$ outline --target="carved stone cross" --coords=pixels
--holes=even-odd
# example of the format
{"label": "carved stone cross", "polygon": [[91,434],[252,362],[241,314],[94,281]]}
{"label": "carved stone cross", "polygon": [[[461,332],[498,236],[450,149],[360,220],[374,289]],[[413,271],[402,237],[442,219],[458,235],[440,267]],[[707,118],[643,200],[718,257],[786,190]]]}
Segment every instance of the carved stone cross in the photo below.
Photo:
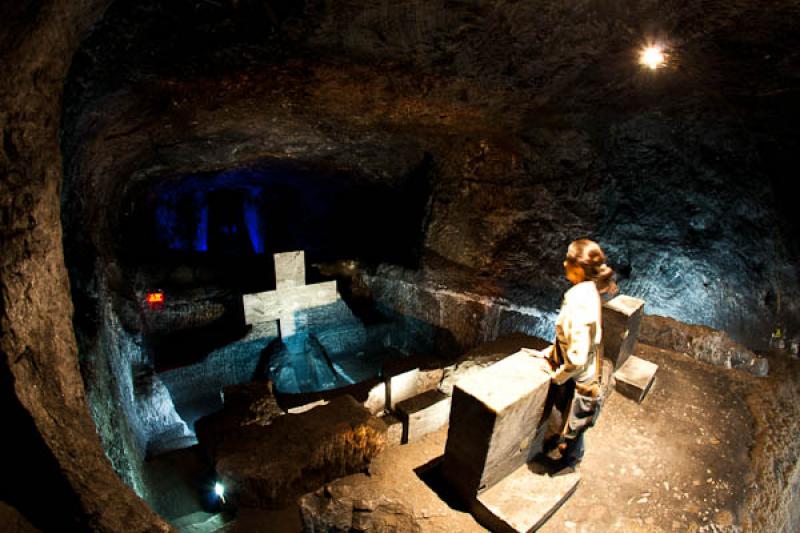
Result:
{"label": "carved stone cross", "polygon": [[284,340],[297,334],[308,326],[304,319],[305,313],[308,309],[334,304],[339,298],[335,280],[306,286],[304,254],[303,250],[274,254],[276,278],[276,290],[243,295],[245,320],[248,325],[279,320],[281,336]]}

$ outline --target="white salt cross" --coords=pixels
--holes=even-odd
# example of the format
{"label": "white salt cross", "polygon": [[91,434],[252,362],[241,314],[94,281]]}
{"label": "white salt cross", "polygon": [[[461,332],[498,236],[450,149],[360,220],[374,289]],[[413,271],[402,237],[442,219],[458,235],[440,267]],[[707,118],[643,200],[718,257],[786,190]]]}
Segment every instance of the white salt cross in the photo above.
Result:
{"label": "white salt cross", "polygon": [[303,310],[334,304],[339,298],[335,280],[316,284],[306,285],[304,251],[289,252],[274,254],[276,278],[276,290],[243,295],[245,322],[251,324],[279,321],[281,337],[286,339],[296,334],[299,329],[304,329],[307,324],[298,323],[298,317],[302,321]]}

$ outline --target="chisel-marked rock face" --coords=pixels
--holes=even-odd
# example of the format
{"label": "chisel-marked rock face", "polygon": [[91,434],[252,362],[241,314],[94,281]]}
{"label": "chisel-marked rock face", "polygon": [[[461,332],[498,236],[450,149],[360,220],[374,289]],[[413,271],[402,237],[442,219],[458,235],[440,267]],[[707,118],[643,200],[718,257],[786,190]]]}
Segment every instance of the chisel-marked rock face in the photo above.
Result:
{"label": "chisel-marked rock face", "polygon": [[[622,292],[648,301],[648,311],[725,330],[737,341],[762,342],[781,319],[789,331],[798,326],[800,243],[796,199],[790,192],[798,149],[795,51],[800,45],[797,5],[793,0],[713,2],[607,0],[603,2],[384,2],[116,2],[84,0],[73,2],[6,2],[0,9],[0,60],[7,74],[0,81],[0,275],[3,306],[1,351],[7,355],[9,376],[2,385],[32,419],[20,424],[41,435],[61,471],[85,494],[78,506],[97,526],[112,529],[134,515],[145,528],[155,520],[141,508],[128,514],[105,496],[122,493],[107,467],[85,408],[77,357],[98,345],[98,271],[107,271],[113,291],[126,292],[129,273],[117,259],[126,198],[138,185],[152,185],[178,177],[214,175],[261,160],[319,164],[379,188],[384,199],[402,191],[400,206],[413,208],[398,226],[413,225],[400,246],[384,248],[373,260],[412,263],[433,258],[468,272],[474,282],[499,279],[503,290],[529,297],[526,303],[556,310],[562,286],[561,259],[570,240],[588,235],[601,242],[620,278]],[[636,53],[652,35],[664,39],[668,61],[664,70],[642,71]],[[374,237],[389,217],[383,210],[354,205]],[[181,265],[175,280],[207,279],[195,265]],[[256,249],[262,242],[256,234],[239,241]],[[81,347],[72,336],[73,302]],[[120,412],[111,402],[102,406],[113,420]],[[72,277],[67,280],[61,242]],[[351,256],[369,252],[356,245]]]}

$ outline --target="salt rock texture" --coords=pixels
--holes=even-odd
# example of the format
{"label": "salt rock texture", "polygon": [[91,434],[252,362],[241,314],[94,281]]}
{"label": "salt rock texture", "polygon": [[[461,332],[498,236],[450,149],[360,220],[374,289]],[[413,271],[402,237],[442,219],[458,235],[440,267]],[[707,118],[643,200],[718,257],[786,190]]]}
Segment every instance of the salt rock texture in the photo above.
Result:
{"label": "salt rock texture", "polygon": [[[174,176],[242,167],[264,160],[315,169],[336,168],[348,176],[334,178],[350,185],[379,183],[400,193],[418,170],[423,173],[415,201],[404,199],[418,215],[419,238],[408,254],[438,257],[481,275],[542,292],[538,304],[555,308],[561,289],[561,261],[567,243],[577,236],[590,235],[602,243],[620,274],[622,292],[645,299],[652,312],[724,329],[739,341],[764,341],[777,319],[794,320],[799,293],[794,222],[789,201],[779,194],[789,180],[781,165],[797,146],[789,110],[798,109],[784,89],[793,83],[793,65],[780,51],[798,39],[791,30],[799,8],[787,0],[766,9],[744,0],[710,8],[678,2],[510,4],[491,2],[453,6],[441,1],[388,8],[382,2],[365,0],[340,6],[317,4],[279,10],[264,23],[275,31],[275,39],[243,43],[234,21],[218,24],[229,12],[115,6],[86,43],[69,82],[65,126],[67,226],[92,228],[69,245],[91,257],[113,242],[118,221],[107,213],[124,213],[128,198]],[[652,29],[674,47],[668,68],[656,73],[642,71],[635,56]],[[159,32],[154,29],[183,16],[196,24]],[[643,21],[661,20],[659,31]]]}
{"label": "salt rock texture", "polygon": [[[6,3],[0,10],[0,65],[4,74],[0,79],[0,226],[0,354],[0,371],[4,410],[10,414],[5,431],[16,436],[12,444],[22,457],[34,457],[32,461],[20,461],[5,474],[18,482],[12,492],[2,495],[29,518],[41,523],[43,527],[86,529],[97,531],[166,531],[170,529],[115,473],[103,451],[87,408],[83,385],[78,369],[76,343],[71,321],[72,303],[63,255],[59,196],[62,174],[58,137],[63,81],[81,38],[110,2],[86,0],[76,2]],[[44,515],[39,504],[44,499],[52,506]]]}
{"label": "salt rock texture", "polygon": [[639,340],[647,344],[690,355],[701,361],[724,367],[744,370],[758,376],[766,376],[769,369],[768,359],[759,356],[741,344],[734,341],[726,332],[703,326],[683,323],[670,318],[651,315],[645,315],[640,329]]}
{"label": "salt rock texture", "polygon": [[[264,157],[295,161],[316,159],[382,183],[398,184],[415,169],[424,168],[429,192],[420,205],[421,249],[484,277],[504,279],[542,291],[541,305],[556,309],[561,257],[567,241],[585,233],[602,241],[622,277],[622,291],[646,300],[650,311],[726,330],[736,341],[762,341],[778,319],[798,316],[798,225],[793,196],[786,193],[797,151],[797,75],[798,5],[791,1],[679,2],[506,3],[502,2],[388,4],[378,1],[286,5],[226,18],[213,11],[201,21],[163,5],[116,3],[100,0],[22,2],[0,6],[0,246],[0,382],[16,450],[37,452],[34,464],[13,465],[23,481],[9,497],[29,519],[39,509],[21,505],[46,497],[61,509],[38,520],[74,519],[79,530],[160,530],[167,528],[116,476],[104,454],[87,409],[72,322],[71,280],[83,335],[92,337],[95,270],[114,270],[115,220],[127,187],[181,173],[227,168]],[[674,51],[666,76],[641,72],[634,53],[651,33],[665,33]],[[66,159],[64,236],[59,202],[63,173],[60,135]],[[68,282],[61,237],[65,237],[74,275]],[[80,41],[95,22],[98,26],[77,56]],[[216,27],[226,35],[251,41],[214,39]],[[75,71],[61,94],[71,63]]]}
{"label": "salt rock texture", "polygon": [[241,428],[249,425],[268,426],[276,419],[285,414],[284,410],[279,406],[267,382],[250,382],[223,388],[224,406],[222,410],[199,419],[195,424],[195,429],[198,439],[211,456],[215,456],[217,448],[226,435],[234,433]]}
{"label": "salt rock texture", "polygon": [[[226,488],[231,502],[238,506],[277,508],[285,507],[301,494],[330,480],[362,470],[387,446],[386,425],[349,396],[341,396],[301,414],[289,414],[273,419],[269,425],[252,424],[228,425],[223,435],[213,435],[219,442],[212,442],[208,449],[214,462],[217,475]],[[202,446],[207,446],[204,433],[197,433]]]}
{"label": "salt rock texture", "polygon": [[398,531],[416,533],[425,531],[436,532],[476,532],[485,530],[477,524],[467,511],[454,509],[437,495],[419,475],[426,469],[426,463],[443,453],[447,433],[445,429],[424,437],[420,442],[392,448],[376,458],[370,466],[368,473],[360,473],[337,480],[301,497],[299,505],[303,520],[304,531]]}

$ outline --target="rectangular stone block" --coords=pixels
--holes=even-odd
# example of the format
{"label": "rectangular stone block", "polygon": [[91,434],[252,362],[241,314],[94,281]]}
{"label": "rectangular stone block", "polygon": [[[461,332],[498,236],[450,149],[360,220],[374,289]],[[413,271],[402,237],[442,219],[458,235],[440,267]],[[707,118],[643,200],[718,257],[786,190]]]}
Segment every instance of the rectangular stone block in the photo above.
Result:
{"label": "rectangular stone block", "polygon": [[614,373],[616,385],[616,390],[625,396],[638,402],[642,401],[649,391],[654,381],[658,365],[642,359],[636,356],[630,356],[620,369]]}
{"label": "rectangular stone block", "polygon": [[413,397],[419,393],[418,386],[418,378],[419,370],[416,368],[394,375],[389,375],[385,377],[386,389],[386,405],[391,411],[395,411],[398,403]]}
{"label": "rectangular stone block", "polygon": [[494,364],[459,380],[454,387],[447,444],[442,467],[444,477],[465,501],[470,501],[479,493],[491,487],[525,463],[536,438],[550,384],[550,377],[544,370],[548,365],[546,361],[520,351]]}
{"label": "rectangular stone block", "polygon": [[388,414],[380,418],[387,425],[387,444],[390,446],[403,444],[404,424],[400,419],[390,414]]}
{"label": "rectangular stone block", "polygon": [[403,443],[415,442],[424,436],[441,428],[448,422],[451,402],[450,397],[436,390],[431,390],[398,403],[397,408],[398,418],[403,421],[404,427]]}
{"label": "rectangular stone block", "polygon": [[603,305],[603,330],[604,356],[614,362],[614,367],[618,370],[635,351],[640,326],[644,311],[645,301],[625,295],[619,295]]}
{"label": "rectangular stone block", "polygon": [[304,256],[304,251],[294,251],[274,254],[274,260],[276,279],[276,289],[279,290],[298,286],[302,286],[306,284],[306,278]]}
{"label": "rectangular stone block", "polygon": [[548,519],[574,492],[580,480],[580,473],[574,472],[551,476],[534,472],[529,465],[523,465],[497,484],[480,495],[473,502],[471,510],[477,521],[494,533],[527,533],[535,531],[543,525]]}

